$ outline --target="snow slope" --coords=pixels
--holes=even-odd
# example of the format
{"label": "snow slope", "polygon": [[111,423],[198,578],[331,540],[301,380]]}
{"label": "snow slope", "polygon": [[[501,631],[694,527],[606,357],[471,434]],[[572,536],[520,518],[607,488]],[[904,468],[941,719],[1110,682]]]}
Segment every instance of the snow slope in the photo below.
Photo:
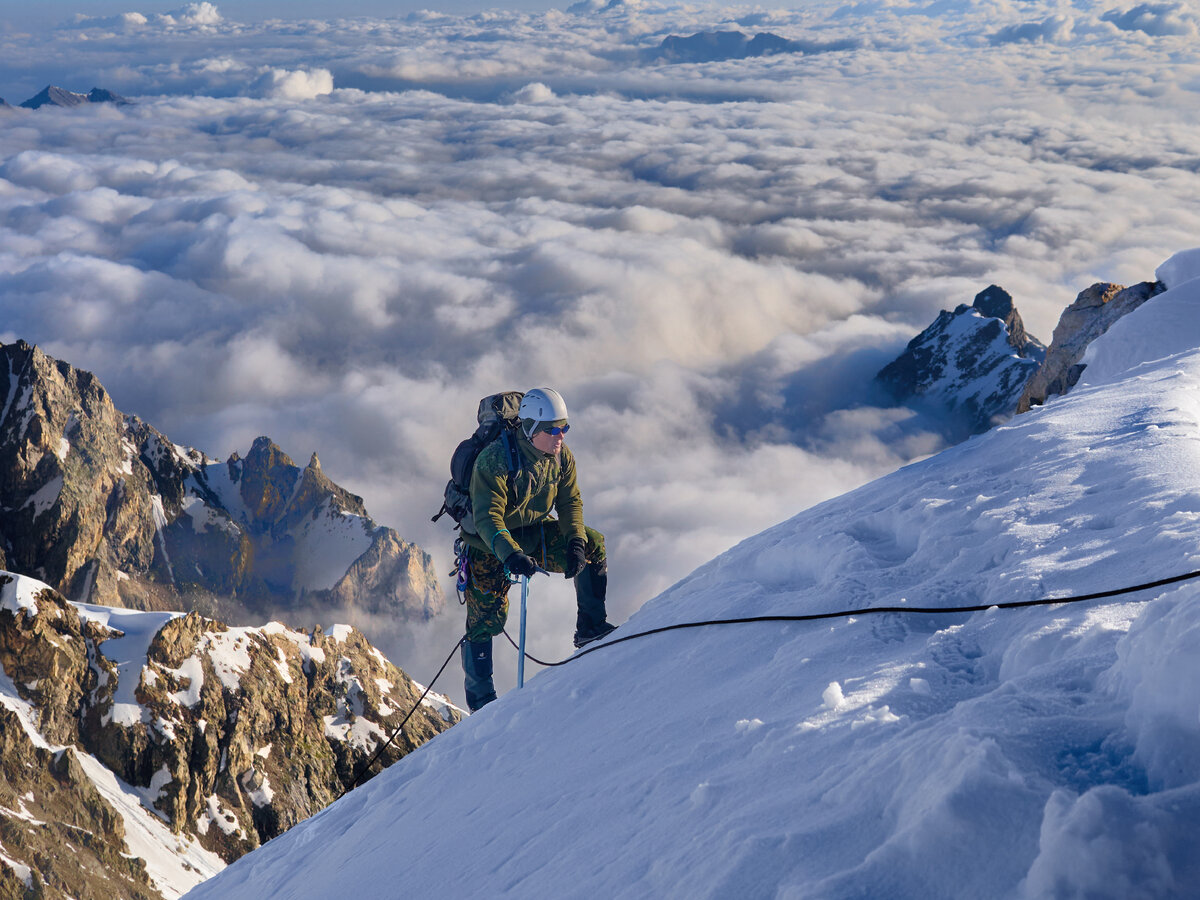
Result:
{"label": "snow slope", "polygon": [[[329,808],[192,890],[188,900],[384,896],[400,888],[410,896],[957,898],[980,897],[1179,897],[1200,895],[1200,856],[1194,852],[1200,807],[1200,581],[1107,601],[968,614],[865,616],[832,622],[742,625],[671,632],[625,643],[539,675]],[[1200,253],[1175,258],[1158,272],[1171,288],[1130,315],[1093,346],[1083,379],[1071,394],[939,455],[815,508],[742,543],[647,604],[618,634],[715,617],[802,613],[880,605],[944,606],[999,602],[1104,590],[1200,569]]]}

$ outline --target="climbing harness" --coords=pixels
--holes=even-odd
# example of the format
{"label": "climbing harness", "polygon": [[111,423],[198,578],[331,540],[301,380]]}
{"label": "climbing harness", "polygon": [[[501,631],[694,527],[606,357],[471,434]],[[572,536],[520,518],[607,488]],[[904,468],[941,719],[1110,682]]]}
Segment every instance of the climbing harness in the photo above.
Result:
{"label": "climbing harness", "polygon": [[454,545],[456,566],[454,573],[456,577],[456,592],[458,596],[460,605],[464,605],[467,601],[467,590],[470,579],[470,572],[469,557],[466,544],[461,535],[455,541]]}

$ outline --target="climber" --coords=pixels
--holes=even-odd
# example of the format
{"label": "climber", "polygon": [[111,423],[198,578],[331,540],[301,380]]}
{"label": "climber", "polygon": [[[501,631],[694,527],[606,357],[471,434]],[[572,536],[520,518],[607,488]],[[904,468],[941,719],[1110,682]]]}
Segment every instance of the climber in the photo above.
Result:
{"label": "climber", "polygon": [[492,639],[504,631],[512,576],[533,576],[540,568],[573,579],[578,603],[574,644],[578,648],[615,630],[606,620],[607,562],[603,535],[585,525],[574,457],[563,439],[569,428],[566,404],[555,390],[537,387],[523,395],[519,409],[520,426],[479,451],[469,486],[475,533],[462,529],[467,557],[467,628],[462,653],[467,702],[472,713],[496,698],[492,675]]}

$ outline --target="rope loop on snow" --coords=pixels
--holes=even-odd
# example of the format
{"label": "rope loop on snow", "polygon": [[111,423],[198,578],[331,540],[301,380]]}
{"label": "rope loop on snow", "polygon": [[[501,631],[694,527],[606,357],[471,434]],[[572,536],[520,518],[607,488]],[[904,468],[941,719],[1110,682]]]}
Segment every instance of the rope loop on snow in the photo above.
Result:
{"label": "rope loop on snow", "polygon": [[[1200,578],[1200,570],[1167,578],[1122,588],[1074,596],[1041,598],[1033,600],[951,607],[922,607],[900,606],[871,607],[801,615],[772,615],[717,619],[668,625],[619,637],[585,648],[565,659],[555,662],[542,661],[526,652],[526,658],[535,663],[547,667],[563,666],[596,651],[609,648],[624,642],[669,631],[712,626],[765,622],[788,622],[813,621],[855,617],[870,614],[897,613],[924,614],[944,614],[986,611],[992,609],[1013,609],[1083,602],[1134,593]],[[516,647],[506,630],[505,637]]]}
{"label": "rope loop on snow", "polygon": [[[629,641],[669,631],[704,627],[766,622],[798,622],[850,618],[870,614],[903,613],[928,615],[979,612],[994,609],[1015,609],[1076,603],[1130,594],[1200,578],[1200,569],[1180,575],[1117,589],[1064,597],[1049,597],[1032,600],[948,607],[882,606],[809,614],[755,616],[717,619],[673,624],[623,636],[587,647],[567,658],[556,662],[544,661],[526,652],[525,658],[543,667],[559,667],[575,661],[591,653]],[[366,773],[392,743],[431,691],[465,640],[465,636],[459,639],[422,695],[389,738],[366,764],[360,767],[353,780],[339,795],[339,799],[357,786]],[[503,634],[518,652],[520,648],[505,629]]]}

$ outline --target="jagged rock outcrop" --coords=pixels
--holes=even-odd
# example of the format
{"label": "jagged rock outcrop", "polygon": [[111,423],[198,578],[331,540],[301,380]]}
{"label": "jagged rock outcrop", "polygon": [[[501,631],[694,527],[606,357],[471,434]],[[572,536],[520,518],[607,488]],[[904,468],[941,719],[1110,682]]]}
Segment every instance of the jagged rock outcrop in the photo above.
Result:
{"label": "jagged rock outcrop", "polygon": [[1046,354],[1044,344],[1028,334],[1010,295],[994,284],[978,294],[971,306],[961,305],[952,312],[942,311],[934,322],[909,343],[903,353],[876,375],[876,381],[898,403],[915,403],[950,420],[952,430],[967,434],[984,432],[998,420],[1013,415],[1021,391]]}
{"label": "jagged rock outcrop", "polygon": [[70,91],[54,85],[47,85],[42,91],[20,104],[22,108],[37,109],[48,105],[69,108],[89,103],[112,103],[118,105],[126,105],[131,101],[107,89],[93,88],[86,94]]}
{"label": "jagged rock outcrop", "polygon": [[1071,305],[1063,312],[1055,329],[1044,361],[1026,385],[1017,405],[1017,412],[1025,412],[1033,406],[1043,404],[1049,396],[1064,394],[1077,383],[1084,367],[1080,362],[1089,344],[1096,338],[1105,333],[1112,324],[1164,289],[1159,282],[1144,282],[1128,287],[1111,283],[1097,283],[1082,291]]}
{"label": "jagged rock outcrop", "polygon": [[[88,898],[177,896],[185,887],[333,802],[418,701],[422,690],[351,627],[297,633],[275,622],[262,628],[233,628],[202,616],[133,611],[74,604],[36,580],[0,572],[0,764],[6,776],[0,786],[0,862],[38,896]],[[461,714],[442,698],[431,694],[368,774],[376,773],[457,721]],[[158,845],[176,864],[164,869],[153,848]]]}
{"label": "jagged rock outcrop", "polygon": [[398,622],[429,619],[445,601],[430,556],[370,519],[362,499],[342,489],[325,475],[315,454],[303,470],[265,436],[256,440],[244,459],[235,453],[225,463],[176,444],[139,418],[122,415],[95,377],[19,342],[0,346],[0,560],[9,569],[36,576],[74,600],[151,610],[194,609],[238,624],[326,606],[323,616],[349,612],[382,614]]}

